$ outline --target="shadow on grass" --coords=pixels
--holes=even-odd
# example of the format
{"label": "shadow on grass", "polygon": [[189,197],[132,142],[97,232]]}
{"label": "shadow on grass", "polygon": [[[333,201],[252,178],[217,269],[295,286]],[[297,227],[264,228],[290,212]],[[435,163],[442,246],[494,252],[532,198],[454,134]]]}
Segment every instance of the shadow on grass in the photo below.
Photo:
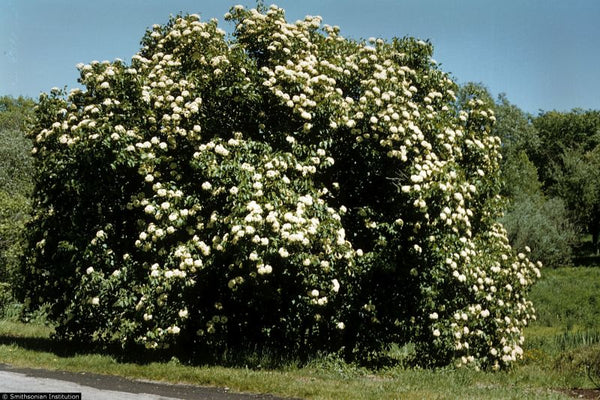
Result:
{"label": "shadow on grass", "polygon": [[62,358],[69,358],[77,356],[94,355],[108,356],[120,363],[129,363],[144,365],[157,362],[164,363],[170,362],[183,365],[196,366],[206,366],[239,367],[253,369],[279,369],[288,367],[305,365],[319,356],[299,357],[271,349],[267,349],[254,346],[229,349],[219,352],[212,352],[196,350],[191,352],[189,348],[175,348],[160,350],[149,350],[141,346],[131,346],[124,348],[119,345],[102,345],[86,342],[61,340],[51,337],[40,337],[0,334],[0,345],[16,346],[26,350],[37,352],[50,353]]}
{"label": "shadow on grass", "polygon": [[158,361],[164,361],[164,356],[153,354],[141,348],[135,351],[125,350],[117,346],[101,346],[83,342],[59,340],[49,337],[33,337],[19,336],[7,334],[0,334],[0,345],[13,345],[29,351],[51,353],[59,357],[67,358],[84,355],[102,355],[111,356],[121,362],[133,362],[143,364]]}
{"label": "shadow on grass", "polygon": [[594,267],[600,267],[600,255],[595,255],[585,254],[583,255],[575,255],[573,258],[573,264],[577,266]]}
{"label": "shadow on grass", "polygon": [[573,260],[573,265],[591,267],[600,267],[600,254],[599,250],[593,244],[591,240],[591,235],[581,240],[581,242],[574,248],[572,262]]}
{"label": "shadow on grass", "polygon": [[330,366],[333,362],[338,370],[340,365],[356,368],[365,367],[369,369],[377,369],[406,364],[396,357],[391,355],[387,352],[367,361],[356,363],[343,361],[343,357],[337,354],[313,353],[295,354],[276,349],[252,345],[226,349],[218,352],[199,349],[191,351],[189,347],[158,350],[149,350],[141,346],[131,346],[124,348],[118,345],[101,345],[85,342],[61,340],[51,337],[38,337],[7,334],[0,334],[0,345],[16,346],[26,350],[37,352],[50,353],[62,358],[90,355],[100,355],[112,357],[116,362],[143,365],[154,363],[173,363],[190,366],[214,366],[240,368],[246,368],[256,370],[278,370],[290,368],[299,368],[311,364],[318,367]]}

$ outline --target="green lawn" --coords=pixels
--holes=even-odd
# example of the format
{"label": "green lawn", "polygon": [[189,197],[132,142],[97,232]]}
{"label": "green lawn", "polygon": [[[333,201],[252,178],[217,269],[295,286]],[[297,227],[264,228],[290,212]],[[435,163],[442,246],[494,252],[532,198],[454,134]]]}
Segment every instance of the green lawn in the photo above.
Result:
{"label": "green lawn", "polygon": [[311,399],[516,399],[555,399],[568,398],[557,390],[563,388],[594,388],[585,368],[596,360],[600,366],[600,267],[546,269],[543,278],[534,288],[530,296],[538,310],[538,320],[526,330],[525,360],[511,371],[496,373],[449,369],[426,370],[391,367],[374,371],[347,364],[333,358],[315,360],[304,367],[292,365],[274,370],[181,365],[178,361],[140,363],[119,361],[118,356],[107,354],[95,354],[49,340],[52,329],[38,324],[0,321],[0,362],[20,366],[120,375],[125,377],[228,387],[236,391],[263,393]]}

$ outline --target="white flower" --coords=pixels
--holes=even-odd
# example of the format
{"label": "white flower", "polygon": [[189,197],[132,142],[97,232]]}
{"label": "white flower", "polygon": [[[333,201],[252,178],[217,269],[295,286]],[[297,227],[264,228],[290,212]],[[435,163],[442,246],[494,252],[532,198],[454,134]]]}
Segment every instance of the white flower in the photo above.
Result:
{"label": "white flower", "polygon": [[433,334],[435,337],[439,337],[441,333],[440,333],[439,329],[434,329]]}
{"label": "white flower", "polygon": [[207,190],[207,191],[211,189],[212,187],[211,183],[207,181],[205,181],[201,186],[203,190]]}
{"label": "white flower", "polygon": [[340,330],[344,330],[345,328],[345,324],[342,322],[338,322],[336,326],[338,330],[339,329]]}
{"label": "white flower", "polygon": [[182,309],[181,311],[180,309],[178,313],[179,317],[183,318],[187,318],[188,314],[188,310],[186,309]]}
{"label": "white flower", "polygon": [[282,258],[287,258],[289,256],[289,252],[285,248],[281,247],[278,251],[278,252]]}
{"label": "white flower", "polygon": [[257,269],[259,275],[263,275],[272,273],[272,267],[269,265],[260,264]]}
{"label": "white flower", "polygon": [[430,314],[429,317],[430,319],[437,320],[439,316],[438,315],[436,312],[434,312]]}
{"label": "white flower", "polygon": [[333,291],[337,293],[338,291],[339,293],[340,286],[339,281],[337,279],[333,279],[332,281],[333,287]]}
{"label": "white flower", "polygon": [[88,267],[86,271],[86,272],[88,275],[94,272],[94,268],[92,267]]}
{"label": "white flower", "polygon": [[215,152],[216,153],[221,155],[225,157],[225,156],[229,155],[229,151],[223,146],[221,144],[217,144],[219,145],[216,145],[214,150]]}
{"label": "white flower", "polygon": [[98,297],[94,297],[93,299],[92,297],[91,304],[94,305],[99,305],[99,299]]}
{"label": "white flower", "polygon": [[317,289],[313,289],[310,293],[311,296],[316,298],[317,297],[319,296],[319,291]]}

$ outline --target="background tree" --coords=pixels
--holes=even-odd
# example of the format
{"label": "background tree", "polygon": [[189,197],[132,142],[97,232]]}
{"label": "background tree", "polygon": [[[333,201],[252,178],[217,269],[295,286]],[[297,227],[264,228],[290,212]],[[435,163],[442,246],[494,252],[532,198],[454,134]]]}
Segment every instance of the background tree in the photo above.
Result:
{"label": "background tree", "polygon": [[496,120],[493,129],[494,134],[501,138],[502,142],[501,148],[502,160],[500,164],[503,181],[502,193],[507,199],[505,214],[501,220],[507,230],[510,242],[517,249],[524,252],[526,248],[531,249],[531,258],[542,262],[545,266],[554,267],[571,264],[573,249],[577,243],[577,230],[570,219],[571,216],[567,208],[573,205],[556,193],[548,195],[544,193],[543,185],[539,180],[537,167],[530,161],[530,157],[540,154],[541,140],[533,123],[533,117],[527,114],[511,103],[504,94],[500,94],[495,102],[486,87],[480,83],[468,83],[460,87],[458,98],[459,104],[474,96],[479,96],[489,102],[493,107]]}
{"label": "background tree", "polygon": [[568,265],[572,263],[573,250],[578,242],[578,231],[569,218],[568,211],[562,198],[556,197],[548,199],[541,189],[541,184],[538,179],[537,169],[529,159],[525,151],[518,152],[510,152],[504,160],[503,175],[505,182],[504,192],[509,200],[506,211],[502,221],[507,230],[509,239],[512,245],[521,251],[529,248],[531,252],[530,257],[535,260],[540,260],[546,267],[555,267]]}
{"label": "background tree", "polygon": [[600,111],[574,110],[570,112],[561,112],[553,111],[541,113],[533,120],[533,124],[538,134],[540,141],[540,145],[537,152],[530,154],[531,159],[540,171],[540,179],[545,189],[551,192],[559,177],[555,176],[555,172],[564,168],[563,157],[566,152],[577,151],[582,155],[595,149],[600,143]]}
{"label": "background tree", "polygon": [[[494,108],[496,119],[496,123],[494,128],[494,132],[501,137],[502,141],[501,151],[504,159],[524,151],[528,158],[539,151],[541,142],[536,129],[533,125],[533,117],[520,109],[509,101],[505,94],[501,93],[496,100]],[[506,161],[503,165],[509,165]]]}
{"label": "background tree", "polygon": [[21,253],[21,240],[30,205],[30,198],[33,185],[33,164],[31,156],[31,142],[25,137],[25,129],[33,111],[34,101],[25,98],[0,97],[0,282],[10,282],[14,276],[18,258]]}
{"label": "background tree", "polygon": [[600,227],[600,200],[598,174],[598,157],[600,138],[600,111],[593,111],[574,110],[566,113],[553,111],[540,114],[533,122],[535,128],[538,132],[540,144],[538,151],[531,154],[532,160],[540,172],[540,178],[545,192],[550,196],[556,196],[562,198],[569,211],[570,218],[578,226],[581,231],[592,235],[592,244],[597,252]]}
{"label": "background tree", "polygon": [[571,218],[582,230],[592,235],[592,244],[596,253],[598,249],[598,243],[600,232],[600,146],[584,153],[578,149],[564,150],[559,163],[553,165],[552,178],[554,183],[550,190],[564,200],[570,212]]}

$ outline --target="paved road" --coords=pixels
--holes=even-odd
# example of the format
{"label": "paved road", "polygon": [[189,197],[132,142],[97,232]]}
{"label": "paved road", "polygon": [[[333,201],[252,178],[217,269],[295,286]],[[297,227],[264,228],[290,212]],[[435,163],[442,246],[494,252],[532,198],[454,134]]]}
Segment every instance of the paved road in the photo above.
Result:
{"label": "paved road", "polygon": [[261,395],[229,393],[228,389],[175,384],[167,384],[148,381],[130,380],[113,376],[82,373],[72,373],[61,371],[53,371],[36,369],[18,368],[0,364],[0,392],[71,392],[82,393],[82,400],[138,400],[142,399],[157,400],[284,400],[270,395]]}

